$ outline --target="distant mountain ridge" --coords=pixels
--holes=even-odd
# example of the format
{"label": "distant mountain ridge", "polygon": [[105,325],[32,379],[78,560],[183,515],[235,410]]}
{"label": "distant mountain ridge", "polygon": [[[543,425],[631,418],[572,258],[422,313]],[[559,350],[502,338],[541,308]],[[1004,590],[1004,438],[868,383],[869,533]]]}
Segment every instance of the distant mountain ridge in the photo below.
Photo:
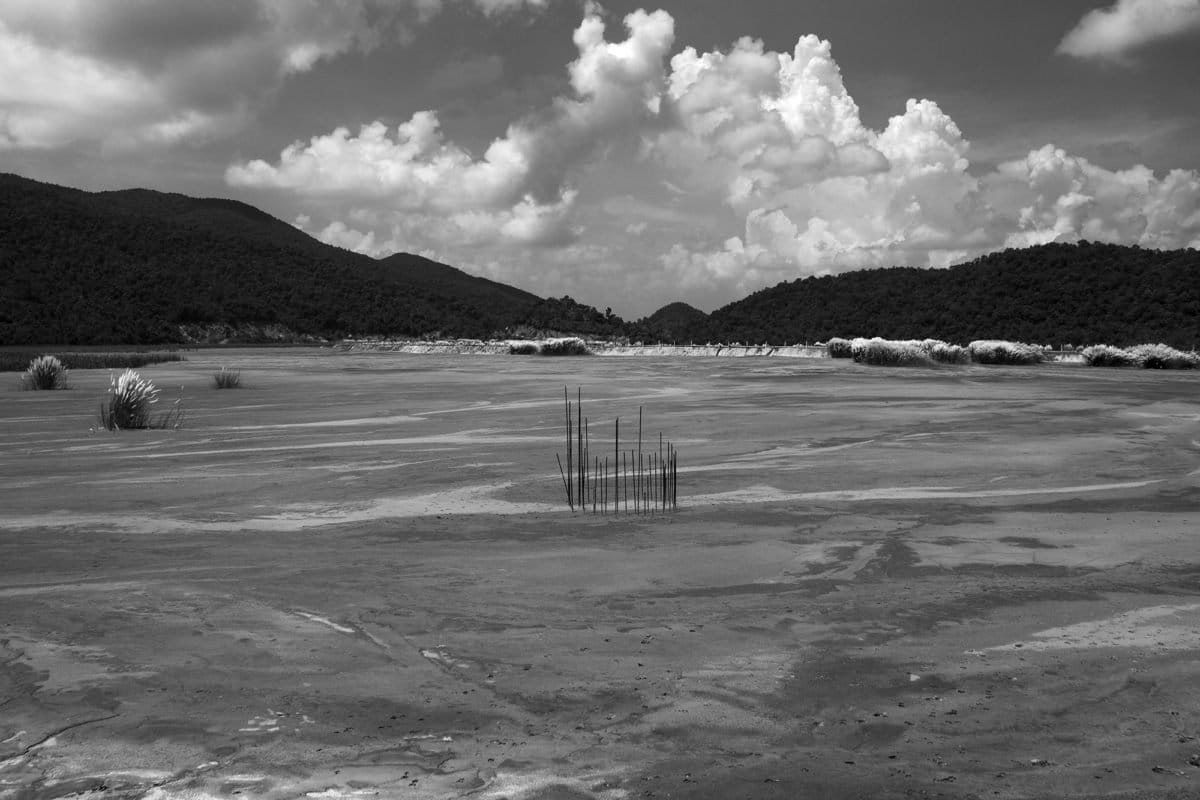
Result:
{"label": "distant mountain ridge", "polygon": [[779,344],[824,341],[831,337],[941,338],[958,344],[981,338],[1005,338],[1042,344],[1133,344],[1158,341],[1189,350],[1200,344],[1200,251],[1161,251],[1096,243],[1056,244],[993,253],[944,271],[896,266],[783,282],[708,313],[677,301],[634,323],[566,298],[546,298],[409,253],[377,260],[328,245],[253,206],[235,200],[192,197],[143,189],[91,193],[0,173],[0,345],[59,344],[161,344],[226,338],[312,341],[346,336],[457,337],[529,336],[567,334],[651,342],[734,342]]}

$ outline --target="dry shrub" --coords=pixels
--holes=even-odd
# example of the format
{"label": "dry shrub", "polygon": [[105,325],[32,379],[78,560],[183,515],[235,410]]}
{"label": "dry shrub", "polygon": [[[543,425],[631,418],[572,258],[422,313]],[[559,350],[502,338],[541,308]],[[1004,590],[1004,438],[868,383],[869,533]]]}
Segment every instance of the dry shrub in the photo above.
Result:
{"label": "dry shrub", "polygon": [[240,370],[222,366],[217,372],[213,373],[213,377],[214,387],[218,389],[229,389],[240,388],[241,384],[241,372]]}
{"label": "dry shrub", "polygon": [[976,363],[989,364],[1026,365],[1042,363],[1045,359],[1045,353],[1040,347],[1023,343],[1000,340],[976,340],[967,345],[972,358]]}
{"label": "dry shrub", "polygon": [[540,353],[541,349],[536,342],[530,341],[522,341],[518,342],[511,342],[509,345],[509,354],[516,355],[535,355]]}
{"label": "dry shrub", "polygon": [[575,337],[569,337],[558,339],[551,339],[541,343],[540,354],[548,356],[576,356],[587,355],[591,353],[582,339]]}
{"label": "dry shrub", "polygon": [[1127,351],[1138,365],[1144,368],[1155,369],[1193,369],[1200,365],[1200,358],[1194,353],[1188,353],[1174,349],[1162,343],[1156,344],[1143,344],[1132,347]]}
{"label": "dry shrub", "polygon": [[913,366],[930,364],[931,358],[919,341],[893,341],[876,337],[871,339],[857,338],[851,342],[852,357],[855,362],[881,366]]}
{"label": "dry shrub", "polygon": [[843,338],[835,337],[829,339],[826,345],[827,351],[830,358],[844,358],[848,359],[853,357],[852,348],[852,341]]}
{"label": "dry shrub", "polygon": [[1122,367],[1133,366],[1138,362],[1131,351],[1108,345],[1093,345],[1084,348],[1081,353],[1085,363],[1090,366],[1099,367]]}
{"label": "dry shrub", "polygon": [[949,364],[965,364],[970,363],[971,359],[970,353],[966,348],[941,341],[931,341],[926,348],[930,358],[935,362]]}
{"label": "dry shrub", "polygon": [[25,390],[58,390],[67,388],[68,369],[54,355],[43,355],[32,359],[22,376],[21,385]]}
{"label": "dry shrub", "polygon": [[159,399],[159,390],[150,380],[143,378],[135,371],[127,369],[119,377],[111,376],[108,397],[102,402],[100,412],[100,426],[111,431],[128,429],[165,428],[176,429],[183,425],[183,411],[180,398],[176,400],[171,409],[156,416],[151,412]]}

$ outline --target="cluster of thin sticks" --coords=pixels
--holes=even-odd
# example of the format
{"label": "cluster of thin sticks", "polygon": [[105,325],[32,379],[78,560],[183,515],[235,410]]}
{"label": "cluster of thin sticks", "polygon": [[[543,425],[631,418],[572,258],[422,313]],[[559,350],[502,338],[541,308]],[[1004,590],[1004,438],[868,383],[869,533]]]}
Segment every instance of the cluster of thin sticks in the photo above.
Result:
{"label": "cluster of thin sticks", "polygon": [[605,514],[627,513],[644,514],[677,510],[678,453],[673,444],[658,434],[658,450],[643,449],[643,409],[639,407],[636,448],[621,450],[620,418],[615,419],[613,446],[610,455],[593,454],[590,448],[590,421],[583,416],[581,390],[577,390],[577,401],[572,403],[564,386],[566,433],[566,463],[555,453],[569,509]]}

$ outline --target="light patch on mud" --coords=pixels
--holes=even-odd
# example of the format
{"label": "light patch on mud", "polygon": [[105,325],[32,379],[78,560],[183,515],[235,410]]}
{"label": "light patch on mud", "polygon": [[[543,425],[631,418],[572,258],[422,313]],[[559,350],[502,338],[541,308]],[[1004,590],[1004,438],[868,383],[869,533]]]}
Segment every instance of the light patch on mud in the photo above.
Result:
{"label": "light patch on mud", "polygon": [[287,452],[315,450],[425,445],[438,446],[475,446],[487,444],[525,444],[561,441],[561,437],[557,435],[552,436],[514,435],[498,434],[493,430],[477,430],[439,435],[396,438],[328,441],[302,444],[242,447],[232,447],[213,450],[174,450],[167,452],[141,452],[137,455],[142,458],[180,458],[241,453]]}
{"label": "light patch on mud", "polygon": [[157,676],[155,671],[126,669],[122,668],[108,651],[102,647],[94,645],[70,645],[47,641],[36,641],[13,637],[9,644],[21,652],[20,658],[36,673],[41,673],[46,675],[38,690],[47,695],[114,680],[151,678]]}
{"label": "light patch on mud", "polygon": [[511,483],[477,485],[413,496],[385,498],[353,505],[292,504],[276,514],[218,521],[208,521],[158,516],[133,516],[126,514],[93,514],[62,512],[0,518],[0,529],[23,529],[74,526],[89,526],[134,533],[152,534],[170,530],[186,530],[215,532],[256,530],[261,531],[292,531],[385,519],[408,518],[437,515],[514,515],[562,511],[563,504],[521,503],[499,499],[493,495],[511,487]]}
{"label": "light patch on mud", "polygon": [[1074,494],[1141,488],[1164,481],[1160,479],[1131,482],[1066,486],[982,490],[941,486],[880,487],[873,489],[812,492],[789,492],[766,485],[761,485],[733,491],[694,496],[690,501],[694,504],[722,505],[768,502],[821,501],[880,501],[903,500],[993,498],[1020,496]]}
{"label": "light patch on mud", "polygon": [[548,770],[533,773],[511,774],[500,773],[477,794],[483,800],[520,800],[556,787],[562,787],[580,795],[598,800],[625,800],[629,793],[622,789],[612,788],[594,790],[590,787],[603,783],[617,776],[600,774],[578,778],[565,778]]}
{"label": "light patch on mud", "polygon": [[1200,603],[1175,606],[1156,606],[1133,610],[1104,619],[1044,630],[1033,634],[1031,640],[998,645],[986,649],[992,651],[1038,651],[1101,648],[1139,648],[1165,650],[1187,650],[1200,649]]}
{"label": "light patch on mud", "polygon": [[215,427],[211,430],[240,431],[313,428],[336,427],[352,427],[374,425],[383,425],[412,422],[424,422],[424,418],[407,415],[368,417],[319,421],[299,423],[287,423],[235,426]]}
{"label": "light patch on mud", "polygon": [[350,627],[344,626],[334,622],[325,617],[302,611],[297,611],[293,613],[328,627],[339,632],[352,635],[356,633],[355,629]]}

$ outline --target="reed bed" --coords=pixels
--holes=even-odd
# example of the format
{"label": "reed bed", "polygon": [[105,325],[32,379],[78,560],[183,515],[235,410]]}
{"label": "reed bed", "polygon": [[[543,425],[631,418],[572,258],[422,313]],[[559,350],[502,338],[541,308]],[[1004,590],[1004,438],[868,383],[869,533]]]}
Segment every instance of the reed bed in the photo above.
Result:
{"label": "reed bed", "polygon": [[871,339],[857,338],[851,342],[852,358],[857,363],[885,366],[905,366],[926,365],[931,363],[931,357],[919,341],[894,341],[876,337]]}
{"label": "reed bed", "polygon": [[1136,365],[1136,360],[1130,352],[1124,349],[1108,345],[1092,345],[1083,349],[1081,354],[1086,364],[1090,366],[1103,367],[1127,367]]}
{"label": "reed bed", "polygon": [[1045,352],[1041,347],[1022,343],[999,340],[975,340],[968,345],[972,360],[982,364],[1023,365],[1029,365],[1041,363],[1045,360]]}
{"label": "reed bed", "polygon": [[969,364],[971,360],[971,354],[968,349],[958,345],[949,344],[939,340],[925,340],[926,351],[933,362],[948,364]]}
{"label": "reed bed", "polygon": [[[177,351],[93,352],[53,351],[52,356],[57,357],[66,370],[93,369],[135,369],[158,363],[186,361],[185,356]],[[0,350],[0,371],[15,372],[25,370],[32,359],[47,355],[46,351],[39,351],[23,349]]]}
{"label": "reed bed", "polygon": [[1194,369],[1200,366],[1200,358],[1197,354],[1180,351],[1164,344],[1143,344],[1124,349],[1106,345],[1095,345],[1084,348],[1081,355],[1089,366],[1106,367],[1139,367],[1149,369]]}
{"label": "reed bed", "polygon": [[60,390],[68,388],[68,371],[57,357],[50,355],[42,355],[31,360],[21,378],[21,388],[27,390]]}
{"label": "reed bed", "polygon": [[181,398],[177,399],[170,409],[157,415],[153,413],[153,406],[159,402],[159,390],[151,380],[142,377],[135,371],[127,369],[119,376],[110,377],[110,386],[107,398],[102,402],[99,415],[99,425],[109,431],[132,429],[178,429],[183,425],[184,415]]}
{"label": "reed bed", "polygon": [[232,389],[241,387],[241,370],[224,366],[212,374],[215,389]]}
{"label": "reed bed", "polygon": [[594,514],[646,514],[663,513],[678,510],[678,452],[674,444],[659,433],[656,451],[652,437],[648,447],[644,436],[643,408],[639,407],[636,441],[629,439],[627,447],[622,446],[620,417],[614,419],[612,450],[600,445],[594,454],[591,449],[590,419],[583,414],[581,389],[577,389],[577,399],[573,402],[564,386],[564,410],[566,445],[565,458],[556,452],[556,458],[567,503],[572,511],[590,511]]}
{"label": "reed bed", "polygon": [[577,356],[590,355],[590,351],[582,339],[575,337],[549,339],[540,344],[540,354],[546,356]]}
{"label": "reed bed", "polygon": [[830,358],[839,359],[837,358],[848,359],[853,357],[852,342],[846,339],[837,337],[834,337],[829,339],[826,345],[827,352]]}

